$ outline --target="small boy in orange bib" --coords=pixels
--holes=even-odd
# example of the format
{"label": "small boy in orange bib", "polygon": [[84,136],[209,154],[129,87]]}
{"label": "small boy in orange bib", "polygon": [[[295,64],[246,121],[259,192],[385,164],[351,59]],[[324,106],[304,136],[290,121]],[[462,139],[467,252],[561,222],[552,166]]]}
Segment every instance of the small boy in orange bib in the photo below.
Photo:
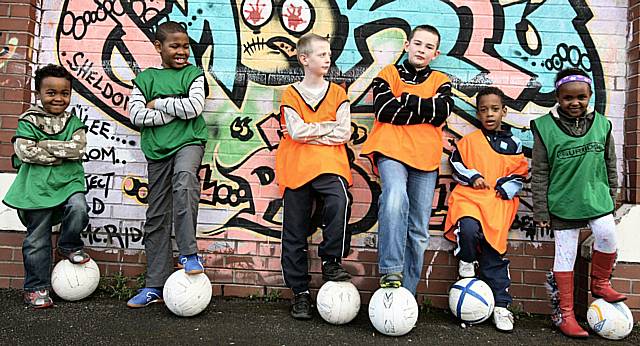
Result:
{"label": "small boy in orange bib", "polygon": [[508,126],[502,123],[502,118],[506,115],[507,109],[503,102],[504,93],[496,87],[487,87],[479,92],[476,98],[478,118],[483,127],[463,137],[456,145],[456,149],[452,154],[450,160],[453,170],[453,177],[459,183],[453,190],[448,200],[449,207],[445,227],[445,238],[456,243],[454,254],[459,260],[459,276],[464,277],[475,277],[474,261],[479,263],[479,277],[490,286],[494,294],[496,306],[494,310],[493,319],[498,331],[509,332],[513,331],[513,315],[507,308],[512,299],[508,291],[510,280],[508,269],[509,260],[503,257],[507,249],[508,232],[517,212],[519,204],[518,192],[522,189],[523,182],[528,172],[528,164],[523,154],[521,141],[512,134]]}

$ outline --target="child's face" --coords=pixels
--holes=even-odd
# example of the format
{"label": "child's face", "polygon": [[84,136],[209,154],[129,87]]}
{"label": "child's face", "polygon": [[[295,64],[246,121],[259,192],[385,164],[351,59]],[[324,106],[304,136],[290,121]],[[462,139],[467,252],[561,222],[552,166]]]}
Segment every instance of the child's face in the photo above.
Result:
{"label": "child's face", "polygon": [[409,63],[418,70],[425,68],[429,63],[437,57],[441,53],[438,49],[438,37],[436,34],[423,30],[417,30],[410,41],[405,41],[404,49],[408,54]]}
{"label": "child's face", "polygon": [[300,56],[300,63],[304,66],[306,73],[308,73],[319,76],[322,76],[326,75],[331,65],[331,51],[329,43],[325,41],[311,41],[312,53],[306,55],[304,54]]}
{"label": "child's face", "polygon": [[477,109],[477,116],[486,130],[494,131],[495,130],[500,129],[502,118],[506,115],[507,109],[498,95],[493,94],[489,94],[480,97],[478,100]]}
{"label": "child's face", "polygon": [[41,80],[40,86],[40,90],[38,90],[38,95],[42,103],[42,105],[45,111],[53,115],[59,115],[63,113],[70,103],[71,95],[71,82],[65,78],[49,76]]}
{"label": "child's face", "polygon": [[592,92],[589,84],[582,82],[570,82],[561,85],[557,91],[556,98],[560,108],[567,114],[572,117],[581,117],[587,110],[589,102]]}
{"label": "child's face", "polygon": [[162,65],[165,68],[179,69],[187,65],[190,54],[189,50],[190,46],[188,35],[181,32],[169,33],[163,43],[157,40],[153,43],[157,51],[161,55]]}

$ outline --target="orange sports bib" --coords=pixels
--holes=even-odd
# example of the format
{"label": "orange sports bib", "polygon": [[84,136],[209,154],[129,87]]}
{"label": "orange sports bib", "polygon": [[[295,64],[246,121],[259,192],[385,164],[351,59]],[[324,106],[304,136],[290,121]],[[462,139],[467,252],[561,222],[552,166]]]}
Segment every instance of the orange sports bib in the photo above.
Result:
{"label": "orange sports bib", "polygon": [[[387,123],[381,123],[376,120],[372,129],[362,148],[361,155],[368,156],[373,162],[373,154],[378,153],[404,163],[413,168],[425,171],[432,171],[439,168],[443,149],[442,126],[436,127],[430,124],[406,125],[395,125]],[[389,65],[380,72],[378,77],[384,79],[389,85],[394,96],[399,97],[405,92],[424,98],[430,98],[435,96],[437,90],[442,84],[449,82],[449,78],[444,74],[438,71],[433,71],[426,81],[416,85],[408,84],[402,81],[394,65]]]}
{"label": "orange sports bib", "polygon": [[[352,178],[345,145],[326,145],[306,144],[295,141],[286,133],[284,137],[280,142],[276,154],[276,177],[282,194],[286,188],[297,189],[322,174],[335,174],[344,177],[351,186]],[[306,123],[330,121],[336,121],[336,113],[341,104],[348,101],[346,93],[340,86],[330,83],[326,96],[314,109],[304,101],[302,97],[293,86],[289,86],[285,91],[282,98],[280,120],[282,128],[286,127],[286,121],[283,108],[288,107],[296,111]]]}
{"label": "orange sports bib", "polygon": [[485,239],[493,248],[501,254],[506,253],[508,234],[509,230],[518,210],[519,202],[519,197],[517,196],[510,200],[504,200],[496,195],[495,185],[498,179],[513,174],[526,176],[528,172],[528,164],[523,154],[507,155],[495,152],[480,129],[462,138],[457,144],[458,150],[466,167],[470,169],[475,169],[483,175],[484,179],[493,189],[487,190],[477,190],[470,186],[458,185],[453,189],[448,200],[449,207],[445,223],[445,237],[449,240],[455,242],[456,238],[454,232],[457,221],[464,217],[472,217],[480,222]]}

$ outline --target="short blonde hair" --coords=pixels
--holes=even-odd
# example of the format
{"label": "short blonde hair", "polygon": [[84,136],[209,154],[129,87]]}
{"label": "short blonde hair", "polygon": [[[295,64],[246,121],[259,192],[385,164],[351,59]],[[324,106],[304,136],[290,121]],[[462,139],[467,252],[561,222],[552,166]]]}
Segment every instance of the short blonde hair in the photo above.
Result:
{"label": "short blonde hair", "polygon": [[309,33],[302,36],[298,41],[296,47],[297,55],[299,60],[300,55],[304,55],[307,56],[313,53],[313,42],[325,42],[329,43],[329,39],[313,33]]}

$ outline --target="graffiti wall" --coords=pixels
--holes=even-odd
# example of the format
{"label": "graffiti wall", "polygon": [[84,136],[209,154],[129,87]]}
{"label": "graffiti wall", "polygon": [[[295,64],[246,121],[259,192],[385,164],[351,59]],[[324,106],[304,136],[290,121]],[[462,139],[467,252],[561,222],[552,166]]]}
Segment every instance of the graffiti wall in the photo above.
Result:
{"label": "graffiti wall", "polygon": [[[442,34],[441,55],[431,66],[449,74],[455,86],[455,109],[447,124],[440,180],[437,187],[431,224],[432,250],[449,246],[441,237],[449,192],[454,185],[446,162],[453,140],[478,128],[473,99],[478,89],[489,84],[501,87],[507,95],[509,112],[506,120],[525,144],[525,153],[530,157],[532,140],[528,125],[530,120],[545,114],[554,103],[553,79],[556,72],[567,67],[580,67],[590,73],[596,89],[591,106],[612,119],[621,158],[626,50],[626,7],[615,7],[610,1],[512,0],[441,1],[377,0],[142,0],[60,1],[44,0],[38,62],[63,64],[77,79],[71,109],[89,128],[89,149],[84,158],[92,223],[84,235],[86,244],[99,247],[140,248],[147,196],[146,163],[139,146],[139,132],[129,121],[126,110],[134,76],[147,67],[161,64],[152,42],[156,26],[166,20],[182,22],[188,30],[192,46],[191,62],[204,70],[210,89],[204,115],[210,134],[200,172],[202,187],[198,230],[204,244],[211,237],[218,246],[228,240],[254,240],[279,242],[282,206],[274,174],[274,157],[280,137],[277,113],[281,94],[286,86],[301,79],[301,70],[296,61],[296,39],[310,31],[330,38],[334,60],[328,78],[345,86],[351,101],[352,133],[349,149],[354,184],[351,190],[354,200],[350,226],[356,246],[375,247],[377,205],[380,188],[369,161],[358,156],[373,122],[372,94],[368,84],[385,65],[403,60],[403,42],[412,27],[425,23],[436,26]],[[511,239],[548,240],[551,234],[538,234],[532,226],[531,203],[528,187],[523,193],[521,208],[511,234]]]}

